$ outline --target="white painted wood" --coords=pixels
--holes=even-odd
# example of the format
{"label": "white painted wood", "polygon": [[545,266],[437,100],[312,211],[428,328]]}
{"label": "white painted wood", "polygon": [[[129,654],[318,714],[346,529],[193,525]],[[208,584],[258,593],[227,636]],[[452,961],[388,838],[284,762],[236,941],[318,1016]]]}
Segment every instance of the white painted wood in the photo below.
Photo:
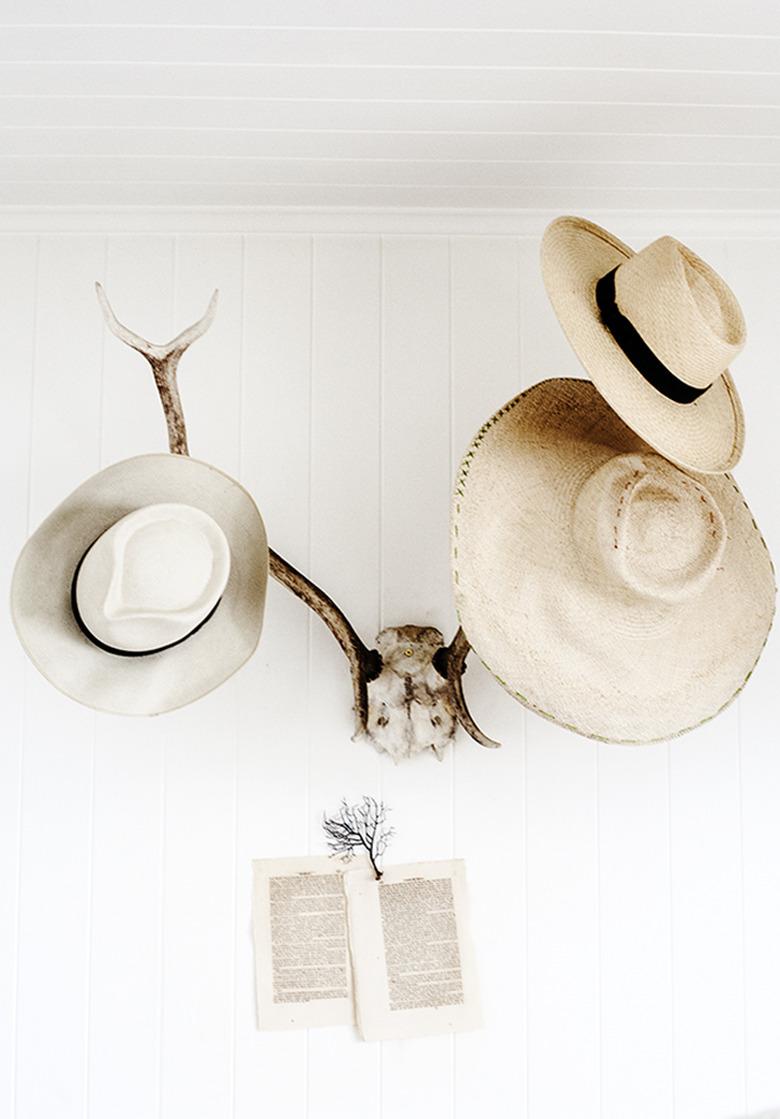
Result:
{"label": "white painted wood", "polygon": [[[593,745],[526,713],[475,663],[468,667],[465,687],[476,718],[505,745],[492,754],[461,736],[444,764],[427,757],[394,767],[349,737],[351,696],[345,662],[329,634],[292,596],[271,585],[264,636],[252,661],[225,687],[182,713],[142,723],[94,715],[62,698],[26,666],[7,618],[0,631],[4,670],[0,765],[0,1112],[16,1118],[253,1115],[468,1119],[479,1114],[719,1119],[772,1112],[780,1102],[776,1041],[779,918],[776,633],[738,704],[693,735],[642,750]],[[381,623],[427,622],[454,630],[448,579],[448,498],[453,469],[475,428],[519,388],[548,376],[577,374],[579,368],[547,303],[538,272],[538,237],[549,215],[189,213],[63,215],[68,233],[54,234],[53,217],[26,212],[20,234],[1,238],[0,335],[3,351],[4,570],[8,573],[26,530],[29,433],[31,525],[91,472],[119,457],[164,448],[164,429],[146,365],[104,332],[91,284],[102,275],[120,317],[159,341],[200,314],[213,285],[222,291],[217,323],[183,360],[180,373],[192,450],[241,478],[259,502],[274,548],[321,580],[369,641]],[[323,850],[318,821],[323,808],[377,790],[394,809],[393,859],[461,856],[467,859],[486,1025],[474,1035],[369,1046],[348,1030],[269,1034],[256,1031],[249,915],[251,858]],[[677,212],[609,215],[609,227],[633,245],[670,230],[719,267],[745,306],[750,343],[733,368],[746,408],[748,440],[738,479],[774,553],[780,548],[772,458],[777,420],[775,295],[780,277],[780,241],[772,221]],[[35,221],[41,223],[37,298]]]}
{"label": "white painted wood", "polygon": [[314,67],[391,67],[543,69],[550,66],[570,70],[613,69],[733,73],[774,73],[778,67],[775,41],[768,36],[743,37],[737,54],[732,36],[604,33],[585,30],[484,29],[480,32],[448,28],[371,27],[371,9],[365,9],[361,27],[275,28],[260,27],[97,25],[76,26],[6,25],[0,44],[0,63],[76,61],[82,63],[136,62],[175,65],[218,61],[222,65]]}
{"label": "white painted wood", "polygon": [[[227,157],[215,159],[185,158],[171,159],[162,155],[146,161],[146,185],[186,183],[203,188],[209,185],[261,189],[279,185],[308,184],[319,190],[331,187],[432,190],[545,192],[559,190],[564,183],[572,196],[581,191],[667,191],[676,190],[712,192],[734,190],[780,197],[780,165],[760,164],[752,166],[750,188],[743,188],[745,168],[739,164],[620,163],[506,160],[487,161],[379,160],[331,160],[300,158],[288,159]],[[97,176],[107,170],[111,181],[133,183],[137,163],[128,157],[64,157],[56,159],[32,157],[0,158],[0,175],[6,183],[55,181],[63,174],[63,183],[97,181]]]}
{"label": "white painted wood", "polygon": [[[55,1113],[66,1119],[83,1115],[87,1090],[91,947],[93,794],[95,715],[57,692],[35,672],[29,672],[25,696],[20,845],[21,867],[16,963],[15,1114],[23,1118]],[[88,287],[101,272],[106,254],[103,238],[82,238],[76,258],[69,237],[55,238],[40,243],[33,380],[30,485],[30,526],[36,526],[65,495],[98,468],[101,371],[101,344]]]}
{"label": "white painted wood", "polygon": [[[776,1106],[779,1091],[775,1081],[774,1012],[780,992],[780,962],[770,943],[771,931],[777,920],[780,895],[780,868],[772,853],[777,849],[780,822],[774,808],[780,787],[774,761],[779,739],[775,709],[780,662],[776,637],[768,643],[761,661],[739,700],[737,729],[741,824],[741,848],[744,974],[745,1086],[748,1113],[759,1113]],[[770,549],[776,556],[780,547],[780,514],[774,485],[767,477],[764,448],[773,445],[780,408],[779,387],[771,372],[771,358],[778,346],[777,296],[780,264],[775,246],[764,252],[743,241],[729,239],[725,244],[725,271],[744,308],[751,339],[735,367],[750,423],[745,454],[735,474],[749,501]]]}
{"label": "white painted wood", "polygon": [[[167,717],[151,720],[140,737],[136,720],[97,715],[94,781],[93,895],[90,964],[90,1029],[88,1055],[88,1114],[101,1115],[113,1110],[119,1119],[156,1111],[160,1102],[163,1023],[163,936],[166,773],[169,722]],[[151,372],[145,360],[105,331],[91,283],[78,293],[90,315],[91,332],[100,348],[103,373],[101,409],[101,468],[120,459],[168,448]],[[172,332],[174,316],[174,242],[170,235],[138,238],[109,238],[106,244],[103,282],[119,316],[149,336],[163,340]],[[118,1099],[116,1084],[127,1085]]]}
{"label": "white painted wood", "polygon": [[766,165],[780,163],[780,136],[708,136],[690,135],[660,136],[639,132],[622,135],[608,132],[440,131],[406,130],[387,132],[331,130],[296,131],[236,127],[221,129],[195,126],[181,129],[163,127],[143,128],[39,128],[9,127],[3,130],[4,157],[59,158],[152,157],[159,160],[198,159],[240,160],[261,174],[266,163],[288,161],[293,171],[300,161],[319,160],[357,162],[445,163],[458,165],[498,163],[590,164],[639,163],[643,165],[693,163],[709,166],[732,163]]}
{"label": "white painted wood", "polygon": [[728,82],[728,105],[776,105],[780,76],[777,72],[762,73],[677,71],[549,68],[529,70],[456,66],[336,67],[322,63],[309,67],[205,64],[182,63],[173,67],[157,61],[143,64],[111,60],[95,65],[65,62],[39,63],[25,59],[0,66],[0,95],[27,96],[244,97],[263,99],[339,99],[411,101],[572,101],[596,104],[603,102],[712,105],[721,103]]}
{"label": "white painted wood", "polygon": [[[317,237],[313,242],[310,574],[341,605],[370,648],[379,629],[380,529],[380,433],[381,249],[379,238]],[[309,687],[309,848],[312,853],[326,853],[321,824],[323,813],[335,811],[344,796],[353,804],[365,794],[380,796],[380,759],[370,742],[353,742],[352,687],[346,659],[328,630],[314,616],[310,620],[311,657]],[[353,1030],[336,1029],[310,1032],[308,1114],[322,1119],[347,1115],[358,1110],[374,1115],[380,1108],[380,1046],[355,1044]]]}
{"label": "white painted wood", "polygon": [[[453,842],[456,857],[479,850],[479,856],[469,855],[467,864],[485,1029],[455,1038],[455,1115],[525,1114],[527,1097],[526,970],[526,852],[524,715],[472,655],[463,683],[470,709],[485,732],[503,743],[499,751],[488,751],[469,741],[453,755]],[[521,291],[533,269],[536,247],[510,237],[452,238],[452,272],[452,477],[472,437],[492,412],[502,406],[521,389]],[[510,1030],[499,1027],[503,1017],[500,1006],[516,1005]],[[505,820],[500,840],[493,832],[493,821]]]}
{"label": "white painted wood", "polygon": [[[460,27],[486,29],[531,28],[575,29],[583,26],[583,10],[576,0],[558,0],[530,10],[506,0],[493,0],[475,5],[469,0],[378,0],[368,11],[362,0],[337,0],[324,6],[317,0],[300,0],[293,6],[283,0],[269,0],[260,8],[250,0],[225,0],[217,10],[208,0],[167,0],[164,6],[149,0],[139,0],[132,13],[139,24],[262,27],[365,27]],[[587,12],[589,24],[597,29],[631,31],[656,31],[674,34],[701,32],[702,10],[663,0],[651,8],[610,0]],[[68,5],[71,23],[126,25],[128,13],[121,0],[76,0]],[[760,0],[745,7],[739,25],[740,35],[769,35],[780,31],[780,21],[774,8]],[[24,11],[24,21],[37,25],[58,24],[62,21],[62,6],[54,0],[30,0]],[[715,0],[706,10],[706,29],[714,34],[734,35],[733,10],[725,0]],[[5,19],[9,23],[19,21],[19,12],[11,6]]]}
{"label": "white painted wood", "polygon": [[[206,1118],[229,1112],[233,1097],[234,953],[235,937],[235,850],[237,799],[237,753],[239,677],[233,679],[198,705],[173,713],[166,720],[163,946],[163,1015],[161,1113]],[[242,242],[238,237],[222,239],[185,238],[177,241],[174,262],[174,333],[199,317],[215,286],[220,290],[221,305],[217,323],[181,362],[181,392],[197,403],[187,411],[192,452],[235,476],[240,468],[240,397],[242,326]]]}
{"label": "white painted wood", "polygon": [[780,210],[780,190],[769,188],[637,188],[586,189],[566,186],[564,177],[556,187],[370,185],[312,184],[303,186],[293,181],[268,185],[222,183],[81,181],[47,183],[39,181],[0,185],[0,208],[23,192],[26,205],[49,207],[63,204],[71,206],[193,206],[278,207],[282,198],[285,205],[309,208],[352,205],[358,208],[435,207],[445,198],[448,206],[459,208],[547,209],[594,212],[600,208],[635,211],[641,208],[662,212],[671,205],[695,208],[706,199],[708,209],[729,210],[737,201],[742,208]]}
{"label": "white painted wood", "polygon": [[[436,625],[448,640],[455,631],[455,622],[447,585],[449,580],[448,520],[451,483],[451,354],[450,251],[448,238],[385,237],[382,248],[381,547],[381,625]],[[451,857],[453,848],[453,808],[451,791],[454,761],[451,748],[440,763],[429,750],[396,766],[387,757],[382,758],[381,794],[393,808],[393,822],[398,832],[393,841],[393,859],[400,862]],[[421,1038],[421,1042],[393,1041],[382,1043],[381,1087],[383,1119],[398,1119],[421,1107],[436,1119],[453,1115],[454,1051],[451,1037]]]}
{"label": "white painted wood", "polygon": [[[305,1033],[257,1033],[254,994],[254,965],[250,932],[251,858],[305,853],[309,840],[309,736],[308,713],[309,661],[309,617],[303,605],[274,583],[270,584],[263,633],[258,651],[238,680],[240,695],[238,763],[236,774],[237,820],[235,872],[235,972],[234,1111],[242,1119],[262,1113],[272,1099],[281,1119],[295,1119],[306,1114],[309,1040]],[[241,479],[258,502],[273,547],[305,570],[309,561],[311,346],[311,237],[248,237],[245,244],[242,352]]]}
{"label": "white painted wood", "polygon": [[[10,583],[19,543],[28,532],[30,443],[32,414],[33,362],[36,328],[37,241],[33,238],[5,237],[0,244],[4,267],[0,274],[0,334],[4,340],[8,372],[0,384],[0,471],[4,479],[15,478],[13,493],[8,486],[3,502],[6,530],[0,537],[0,566],[4,587]],[[21,837],[23,794],[24,709],[25,681],[29,666],[17,641],[7,609],[0,616],[4,669],[0,683],[0,808],[0,1006],[0,1096],[2,1110],[12,1113],[16,1087],[17,970],[19,921]]]}
{"label": "white painted wood", "polygon": [[[116,5],[39,3],[21,13],[8,4],[0,12],[0,141],[0,205],[276,205],[571,206],[557,189],[558,178],[573,188],[633,191],[604,199],[622,208],[777,208],[780,203],[777,167],[780,17],[768,0],[743,6],[737,24],[724,0],[706,6],[609,1],[587,9],[565,0],[531,10],[506,3],[358,3],[348,0],[325,6],[318,0],[253,5],[237,0],[221,5],[141,4],[129,12]],[[428,149],[397,133],[450,133]],[[536,169],[500,167],[492,160],[516,160],[538,164]],[[563,163],[552,179],[541,162]],[[714,146],[698,142],[717,135],[724,141]],[[512,184],[529,193],[498,193]],[[370,182],[382,193],[355,191]],[[184,133],[171,141],[165,129]]]}
{"label": "white painted wood", "polygon": [[10,94],[0,98],[0,125],[5,129],[107,128],[119,131],[118,144],[131,129],[215,129],[227,137],[234,129],[265,130],[294,134],[300,131],[347,131],[358,145],[364,132],[393,133],[397,132],[512,133],[538,132],[552,139],[560,132],[586,135],[597,131],[614,137],[615,152],[625,134],[652,134],[669,140],[672,151],[676,135],[726,136],[736,140],[741,136],[777,136],[780,108],[776,105],[733,106],[719,101],[713,105],[598,104],[582,104],[576,99],[570,102],[464,102],[344,101],[292,100],[271,102],[237,97],[191,99],[179,96],[139,99],[121,96],[40,98]]}

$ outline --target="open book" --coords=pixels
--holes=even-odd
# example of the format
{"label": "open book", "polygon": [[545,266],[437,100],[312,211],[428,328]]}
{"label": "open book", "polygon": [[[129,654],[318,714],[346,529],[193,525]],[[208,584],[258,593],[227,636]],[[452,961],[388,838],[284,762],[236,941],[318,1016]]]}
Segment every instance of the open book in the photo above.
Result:
{"label": "open book", "polygon": [[470,937],[464,863],[459,860],[390,867],[377,882],[366,859],[345,865],[327,857],[255,861],[254,865],[253,924],[256,964],[258,1023],[261,1029],[357,1023],[364,1040],[402,1038],[472,1029],[480,1024],[476,978]]}

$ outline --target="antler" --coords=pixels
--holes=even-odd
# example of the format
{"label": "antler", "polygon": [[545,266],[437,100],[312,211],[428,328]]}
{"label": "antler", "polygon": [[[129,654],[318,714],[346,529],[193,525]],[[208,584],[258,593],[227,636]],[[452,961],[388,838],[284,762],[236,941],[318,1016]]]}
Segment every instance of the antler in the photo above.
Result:
{"label": "antler", "polygon": [[[146,358],[152,369],[166,421],[170,453],[189,455],[184,415],[176,379],[178,362],[188,347],[208,330],[216,314],[218,291],[214,291],[203,317],[166,344],[151,343],[119,322],[100,283],[96,281],[95,288],[106,324],[114,335]],[[271,575],[290,590],[320,616],[338,642],[349,661],[354,693],[355,737],[368,733],[368,684],[380,675],[383,665],[382,657],[376,649],[370,649],[363,643],[343,612],[330,597],[277,553],[269,548],[269,566]],[[483,746],[496,747],[501,745],[486,736],[477,726],[467,708],[462,688],[462,676],[470,647],[462,629],[458,629],[451,645],[438,650],[433,659],[434,667],[448,683],[450,703],[457,721],[470,736]]]}
{"label": "antler", "polygon": [[306,603],[326,624],[346,655],[349,662],[354,692],[355,738],[366,733],[368,725],[368,684],[380,675],[382,668],[382,658],[378,650],[370,650],[361,640],[344,614],[329,596],[274,551],[269,549],[270,573],[280,582]]}
{"label": "antler", "polygon": [[113,334],[145,357],[151,366],[167,423],[170,452],[188,455],[186,430],[176,377],[178,362],[189,346],[207,331],[215,317],[219,291],[214,291],[206,311],[202,318],[165,344],[152,343],[125,327],[116,317],[101,284],[96,282],[95,289],[107,325]]}
{"label": "antler", "polygon": [[462,677],[466,667],[465,662],[471,647],[462,628],[459,627],[450,645],[437,651],[433,658],[434,667],[449,684],[449,697],[453,712],[459,724],[473,739],[485,748],[499,748],[501,743],[490,738],[481,731],[468,710],[463,692]]}

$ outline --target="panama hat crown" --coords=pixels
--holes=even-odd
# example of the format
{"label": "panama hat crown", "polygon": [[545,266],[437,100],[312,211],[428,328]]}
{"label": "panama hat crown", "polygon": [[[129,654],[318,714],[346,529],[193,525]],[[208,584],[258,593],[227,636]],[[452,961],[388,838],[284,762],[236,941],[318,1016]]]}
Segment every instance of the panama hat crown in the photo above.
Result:
{"label": "panama hat crown", "polygon": [[745,344],[745,322],[735,295],[717,272],[688,247],[665,235],[637,252],[594,223],[575,217],[560,217],[549,225],[542,240],[541,259],[545,287],[564,332],[596,388],[622,420],[652,448],[682,468],[705,474],[724,474],[738,462],[744,445],[744,415],[729,367]]}
{"label": "panama hat crown", "polygon": [[585,577],[600,583],[606,594],[625,598],[635,621],[643,606],[682,603],[700,593],[714,575],[724,552],[727,532],[724,518],[711,492],[655,454],[617,454],[589,474],[572,505],[572,532]]}
{"label": "panama hat crown", "polygon": [[217,607],[230,573],[230,548],[224,532],[207,512],[183,503],[157,503],[143,507],[119,519],[90,546],[79,565],[71,589],[75,616],[87,637],[106,650],[125,655],[141,655],[158,652],[184,640],[205,623]]}
{"label": "panama hat crown", "polygon": [[[597,298],[604,322],[629,356],[637,352],[636,368],[658,389],[680,403],[691,402],[709,388],[725,371],[745,344],[745,325],[741,310],[731,290],[710,266],[689,249],[673,238],[666,236],[653,242],[607,274],[597,284]],[[639,340],[650,351],[641,355],[630,346]],[[620,329],[626,330],[626,323],[630,329],[625,338]],[[665,377],[659,365],[670,374]],[[639,336],[630,338],[631,330]]]}

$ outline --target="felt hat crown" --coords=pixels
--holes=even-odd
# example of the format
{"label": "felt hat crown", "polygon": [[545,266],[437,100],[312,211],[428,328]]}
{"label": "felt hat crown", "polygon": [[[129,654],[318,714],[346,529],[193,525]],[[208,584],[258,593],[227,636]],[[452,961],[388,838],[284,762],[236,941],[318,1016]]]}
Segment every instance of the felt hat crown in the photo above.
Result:
{"label": "felt hat crown", "polygon": [[745,324],[739,304],[725,281],[702,259],[673,237],[662,237],[636,253],[612,235],[585,219],[565,217],[554,220],[544,234],[541,252],[544,281],[554,309],[569,340],[596,387],[622,419],[653,448],[677,465],[701,473],[724,473],[738,462],[744,442],[744,421],[740,402],[728,368],[745,344]]}
{"label": "felt hat crown", "polygon": [[87,636],[107,650],[136,656],[162,650],[183,641],[206,621],[217,606],[230,573],[230,547],[223,531],[209,513],[184,503],[158,503],[142,507],[120,518],[91,545],[79,564],[72,586],[72,602],[76,618]]}
{"label": "felt hat crown", "polygon": [[262,629],[269,559],[265,527],[252,497],[237,481],[210,465],[179,454],[150,454],[115,463],[85,481],[48,516],[27,541],[16,563],[11,590],[12,616],[22,644],[39,671],[62,692],[88,706],[116,714],[151,715],[179,708],[210,692],[239,669],[255,650]]}

